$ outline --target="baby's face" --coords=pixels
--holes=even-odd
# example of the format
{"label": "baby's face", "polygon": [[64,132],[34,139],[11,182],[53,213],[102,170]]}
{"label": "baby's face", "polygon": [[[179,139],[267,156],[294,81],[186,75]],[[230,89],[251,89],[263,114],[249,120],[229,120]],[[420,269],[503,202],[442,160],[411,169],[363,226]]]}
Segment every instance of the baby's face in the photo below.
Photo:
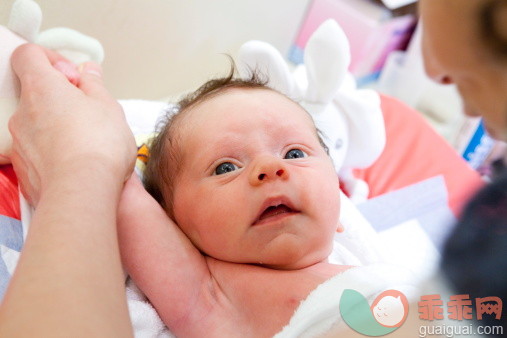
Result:
{"label": "baby's face", "polygon": [[217,259],[230,262],[259,264],[282,269],[293,269],[305,267],[325,259],[332,248],[332,237],[338,226],[339,208],[339,192],[338,179],[330,159],[320,144],[311,117],[298,105],[277,92],[265,89],[230,89],[191,108],[183,119],[178,131],[182,162],[174,187],[174,217],[179,226],[199,249]]}

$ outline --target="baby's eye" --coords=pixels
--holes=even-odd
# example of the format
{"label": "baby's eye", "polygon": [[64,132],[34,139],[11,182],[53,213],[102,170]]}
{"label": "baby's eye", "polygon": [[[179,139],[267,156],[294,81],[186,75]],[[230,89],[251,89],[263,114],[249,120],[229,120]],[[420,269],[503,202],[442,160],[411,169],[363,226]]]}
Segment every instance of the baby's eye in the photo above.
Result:
{"label": "baby's eye", "polygon": [[292,149],[288,151],[285,156],[284,159],[294,159],[306,157],[307,155],[305,152],[299,149]]}
{"label": "baby's eye", "polygon": [[223,174],[228,173],[237,169],[238,169],[238,166],[230,162],[226,162],[219,164],[216,168],[214,172],[215,175],[219,175]]}

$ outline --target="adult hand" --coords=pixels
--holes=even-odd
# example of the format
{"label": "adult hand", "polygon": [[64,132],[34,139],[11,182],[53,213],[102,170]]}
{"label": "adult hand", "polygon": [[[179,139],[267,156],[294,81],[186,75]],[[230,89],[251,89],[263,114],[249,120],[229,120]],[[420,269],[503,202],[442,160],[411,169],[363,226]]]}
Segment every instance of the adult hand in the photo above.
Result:
{"label": "adult hand", "polygon": [[[81,66],[79,79],[57,70],[65,67],[66,60],[57,54],[32,44],[25,44],[16,49],[12,57],[12,66],[21,83],[21,91],[19,107],[8,123],[13,139],[12,161],[24,195],[32,205],[37,205],[40,195],[66,175],[71,175],[91,170],[106,174],[122,183],[129,177],[134,165],[136,149],[133,136],[126,122],[121,106],[112,98],[103,85],[100,66],[89,62]],[[93,182],[82,182],[82,184],[93,184]]]}

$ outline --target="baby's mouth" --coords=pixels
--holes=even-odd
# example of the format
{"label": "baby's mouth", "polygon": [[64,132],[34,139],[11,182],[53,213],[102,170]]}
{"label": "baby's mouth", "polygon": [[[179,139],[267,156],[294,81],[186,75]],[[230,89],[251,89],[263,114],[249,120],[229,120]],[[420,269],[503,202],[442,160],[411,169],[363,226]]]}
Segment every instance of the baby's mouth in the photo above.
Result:
{"label": "baby's mouth", "polygon": [[298,211],[293,209],[285,204],[281,204],[273,205],[266,208],[259,216],[253,225],[257,225],[265,223],[279,219],[293,214],[298,213]]}

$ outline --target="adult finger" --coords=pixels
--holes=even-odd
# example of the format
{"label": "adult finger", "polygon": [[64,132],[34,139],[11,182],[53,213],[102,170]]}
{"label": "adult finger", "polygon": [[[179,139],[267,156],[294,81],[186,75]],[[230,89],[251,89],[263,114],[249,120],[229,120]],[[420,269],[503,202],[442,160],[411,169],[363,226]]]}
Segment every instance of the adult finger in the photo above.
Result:
{"label": "adult finger", "polygon": [[58,73],[53,67],[54,64],[61,62],[68,62],[64,57],[55,52],[45,49],[44,48],[34,44],[23,44],[14,50],[11,59],[12,68],[18,77],[22,80],[27,76],[36,76],[44,79],[48,76],[53,76]]}
{"label": "adult finger", "polygon": [[102,75],[102,71],[101,66],[93,62],[87,62],[80,65],[79,68],[81,74],[78,86],[86,95],[103,100],[112,100],[112,97],[107,90],[104,85]]}
{"label": "adult finger", "polygon": [[78,70],[76,65],[72,63],[64,61],[58,61],[52,66],[56,69],[62,73],[67,78],[69,82],[76,86],[79,84],[80,74]]}
{"label": "adult finger", "polygon": [[65,62],[69,62],[65,58],[54,52],[33,44],[24,44],[17,48],[13,53],[11,59],[12,67],[19,79],[22,87],[21,96],[27,93],[32,92],[43,94],[54,90],[54,85],[70,85],[64,74],[55,69],[54,65]]}

